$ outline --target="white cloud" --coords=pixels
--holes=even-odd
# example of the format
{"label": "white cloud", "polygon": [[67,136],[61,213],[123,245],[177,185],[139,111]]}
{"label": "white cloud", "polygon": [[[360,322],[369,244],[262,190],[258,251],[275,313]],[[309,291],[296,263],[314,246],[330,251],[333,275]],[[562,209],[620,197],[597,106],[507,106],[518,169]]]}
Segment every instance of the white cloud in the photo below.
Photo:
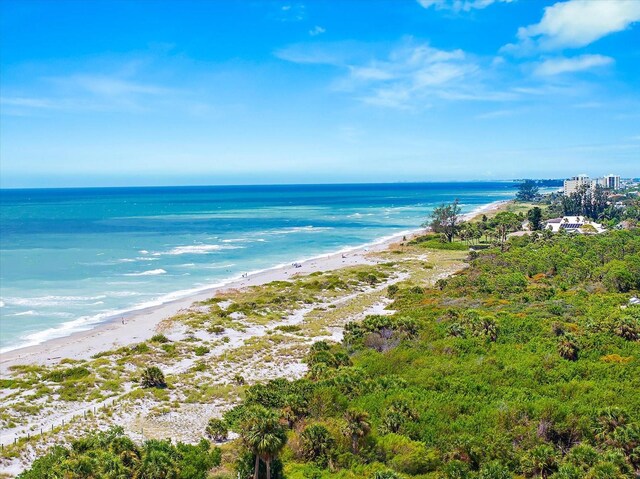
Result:
{"label": "white cloud", "polygon": [[587,54],[569,58],[561,57],[548,59],[538,64],[534,69],[534,73],[539,76],[552,76],[567,73],[572,73],[610,65],[614,63],[614,59],[606,56],[593,54]]}
{"label": "white cloud", "polygon": [[546,51],[565,48],[577,48],[585,46],[607,35],[624,30],[634,23],[640,21],[640,0],[570,0],[565,2],[559,2],[545,8],[543,17],[539,23],[520,28],[517,33],[518,43],[506,45],[502,50],[525,54],[541,50]]}
{"label": "white cloud", "polygon": [[295,4],[289,4],[283,5],[274,12],[273,15],[277,20],[284,22],[296,22],[304,20],[306,17],[306,9],[304,4],[297,3]]}
{"label": "white cloud", "polygon": [[488,91],[482,80],[482,69],[477,59],[471,57],[461,50],[442,50],[409,39],[394,47],[371,58],[371,48],[360,47],[366,54],[359,52],[357,46],[351,45],[352,48],[338,48],[336,44],[296,45],[274,53],[281,59],[298,63],[311,63],[332,65],[345,71],[345,75],[339,78],[334,84],[334,89],[351,93],[362,102],[375,105],[403,109],[416,107],[421,108],[429,106],[436,100],[477,100],[498,101],[513,98],[515,94],[505,94]]}
{"label": "white cloud", "polygon": [[0,104],[6,105],[8,106],[23,107],[41,109],[45,109],[56,108],[55,103],[48,99],[28,97],[0,97]]}
{"label": "white cloud", "polygon": [[316,25],[313,29],[309,30],[309,35],[314,36],[316,36],[326,32],[326,29],[320,26],[318,26]]}
{"label": "white cloud", "polygon": [[169,89],[150,84],[128,80],[108,75],[74,75],[72,76],[55,79],[55,81],[68,87],[77,87],[98,96],[115,97],[140,94],[145,95],[160,95],[168,93]]}
{"label": "white cloud", "polygon": [[452,10],[456,12],[463,11],[467,12],[476,9],[483,9],[495,3],[510,3],[516,0],[418,0],[418,2],[422,7],[427,8],[433,7],[439,10]]}

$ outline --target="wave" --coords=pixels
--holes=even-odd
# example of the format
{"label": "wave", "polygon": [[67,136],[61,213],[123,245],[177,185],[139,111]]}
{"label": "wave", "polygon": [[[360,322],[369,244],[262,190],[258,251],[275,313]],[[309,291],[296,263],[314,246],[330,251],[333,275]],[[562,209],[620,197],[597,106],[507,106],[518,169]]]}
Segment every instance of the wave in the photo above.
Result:
{"label": "wave", "polygon": [[48,296],[31,298],[25,298],[17,297],[5,298],[6,304],[12,305],[32,307],[35,306],[51,306],[68,305],[71,303],[85,303],[89,301],[97,301],[106,298],[106,295],[90,296],[58,296],[52,295]]}
{"label": "wave", "polygon": [[[268,236],[289,234],[302,233],[318,233],[326,231],[334,230],[334,227],[318,226],[308,225],[306,226],[299,226],[293,227],[279,228],[255,232],[253,235],[258,236]],[[255,240],[260,242],[260,239]]]}
{"label": "wave", "polygon": [[158,275],[165,274],[168,272],[165,270],[160,268],[160,269],[149,270],[147,271],[136,273],[129,273],[123,275],[125,276],[153,276]]}
{"label": "wave", "polygon": [[0,307],[5,307],[5,305],[4,301],[0,300]]}
{"label": "wave", "polygon": [[[142,294],[134,291],[111,291],[113,292],[108,292],[105,294],[109,297],[126,297],[139,296]],[[131,284],[129,283],[124,283],[127,284]]]}
{"label": "wave", "polygon": [[44,313],[33,310],[28,310],[26,311],[14,313],[8,316],[18,317],[23,316],[43,316],[50,317],[65,318],[69,318],[73,316],[71,313],[57,312],[48,312]]}
{"label": "wave", "polygon": [[230,268],[236,266],[235,262],[230,264],[218,265],[211,265],[201,266],[202,269],[219,269]]}
{"label": "wave", "polygon": [[153,256],[170,255],[195,254],[207,254],[211,252],[222,250],[239,249],[244,248],[240,246],[221,245],[215,244],[199,244],[197,245],[188,245],[175,247],[169,251],[163,252],[154,252]]}

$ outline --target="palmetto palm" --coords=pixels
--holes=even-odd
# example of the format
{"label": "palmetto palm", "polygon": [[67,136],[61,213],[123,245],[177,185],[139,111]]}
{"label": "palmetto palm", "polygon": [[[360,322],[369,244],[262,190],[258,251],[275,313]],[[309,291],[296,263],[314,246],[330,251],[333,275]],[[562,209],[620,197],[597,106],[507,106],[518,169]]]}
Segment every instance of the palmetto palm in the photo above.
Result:
{"label": "palmetto palm", "polygon": [[367,435],[371,429],[368,413],[360,410],[350,409],[345,414],[345,419],[347,423],[345,427],[345,434],[351,438],[352,450],[354,454],[358,453],[359,440]]}
{"label": "palmetto palm", "polygon": [[248,419],[243,432],[243,441],[256,456],[256,460],[254,472],[254,479],[258,479],[259,467],[259,461],[262,460],[266,464],[267,472],[267,479],[271,479],[271,463],[273,459],[277,457],[286,444],[287,440],[286,430],[280,422],[279,416],[272,411],[266,409],[262,409]]}

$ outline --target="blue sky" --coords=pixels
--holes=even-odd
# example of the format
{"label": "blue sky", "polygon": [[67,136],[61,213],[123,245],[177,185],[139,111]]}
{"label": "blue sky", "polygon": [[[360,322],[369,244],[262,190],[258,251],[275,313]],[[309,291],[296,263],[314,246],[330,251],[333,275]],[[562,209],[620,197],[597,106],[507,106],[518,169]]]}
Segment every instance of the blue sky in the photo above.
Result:
{"label": "blue sky", "polygon": [[0,187],[45,186],[413,181],[555,177],[586,173],[596,176],[612,172],[628,176],[640,176],[640,0],[572,0],[561,2],[532,0],[308,1],[297,2],[231,1],[55,1],[2,0],[1,11]]}

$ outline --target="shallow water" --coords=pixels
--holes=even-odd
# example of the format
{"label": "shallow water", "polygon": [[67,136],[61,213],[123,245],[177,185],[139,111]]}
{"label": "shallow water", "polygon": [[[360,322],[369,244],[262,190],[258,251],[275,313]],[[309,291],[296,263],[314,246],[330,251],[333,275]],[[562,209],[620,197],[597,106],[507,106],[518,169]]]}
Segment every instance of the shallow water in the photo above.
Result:
{"label": "shallow water", "polygon": [[169,301],[250,272],[371,242],[381,237],[418,228],[435,205],[459,198],[465,213],[493,201],[514,197],[515,184],[503,182],[474,182],[468,183],[191,187],[0,190],[0,349],[5,350],[39,342],[86,328],[115,314]]}

